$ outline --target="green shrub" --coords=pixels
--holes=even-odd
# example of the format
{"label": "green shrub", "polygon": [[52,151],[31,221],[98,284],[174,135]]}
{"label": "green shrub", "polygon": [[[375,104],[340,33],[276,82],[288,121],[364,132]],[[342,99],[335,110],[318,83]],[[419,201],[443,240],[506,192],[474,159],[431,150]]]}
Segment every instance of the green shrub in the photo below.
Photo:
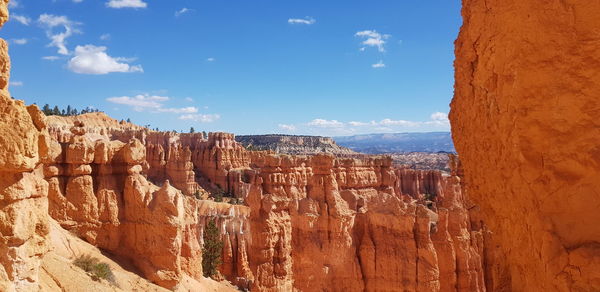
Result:
{"label": "green shrub", "polygon": [[223,245],[218,228],[217,227],[214,219],[209,221],[207,225],[204,230],[203,236],[204,242],[202,249],[202,262],[203,272],[205,277],[211,277],[215,275],[219,266],[221,263],[221,256]]}
{"label": "green shrub", "polygon": [[196,191],[194,194],[195,198],[199,200],[203,199],[201,197],[200,191]]}
{"label": "green shrub", "polygon": [[109,265],[105,263],[101,263],[97,258],[92,257],[89,255],[82,255],[77,258],[73,261],[74,265],[79,267],[89,274],[91,278],[95,281],[99,281],[100,279],[104,279],[108,281],[113,284],[116,284],[114,275]]}

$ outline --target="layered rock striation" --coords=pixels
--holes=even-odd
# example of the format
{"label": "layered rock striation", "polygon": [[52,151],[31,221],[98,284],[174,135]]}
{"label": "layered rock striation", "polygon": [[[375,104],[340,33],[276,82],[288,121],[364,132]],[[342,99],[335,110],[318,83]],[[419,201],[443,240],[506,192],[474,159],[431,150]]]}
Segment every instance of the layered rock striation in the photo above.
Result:
{"label": "layered rock striation", "polygon": [[501,1],[463,0],[463,26],[456,44],[456,89],[450,116],[455,144],[464,167],[466,191],[471,199],[479,205],[482,218],[492,232],[485,238],[486,283],[489,291],[600,291],[600,216],[598,202],[598,140],[600,129],[597,114],[599,107],[597,93],[600,89],[599,68],[600,52],[597,48],[599,38],[600,22],[597,16],[600,11],[600,3],[592,1],[529,1],[515,0]]}
{"label": "layered rock striation", "polygon": [[[79,116],[79,124],[67,133],[63,126],[50,126],[53,138],[60,143],[68,157],[70,149],[89,149],[95,158],[88,161],[92,170],[88,201],[98,206],[88,208],[81,202],[70,200],[70,189],[65,187],[66,194],[54,203],[55,196],[51,195],[51,213],[63,226],[103,249],[131,258],[150,280],[173,289],[184,275],[198,277],[202,230],[208,220],[216,220],[224,241],[222,275],[240,287],[261,291],[321,290],[356,291],[402,290],[407,291],[484,291],[482,258],[483,236],[479,225],[472,225],[460,187],[460,179],[456,174],[395,168],[390,157],[364,156],[341,158],[324,154],[305,156],[281,155],[266,151],[248,151],[229,133],[183,134],[134,129],[104,128],[101,135],[85,132],[91,115]],[[209,193],[221,191],[244,202],[244,206],[195,199],[197,192]],[[59,167],[66,183],[77,180],[80,174],[67,171],[81,168],[76,164],[64,162]],[[89,215],[79,218],[80,211],[65,214],[71,204],[82,210],[111,210],[111,216]],[[136,248],[135,242],[156,242],[156,261]],[[151,211],[164,199],[172,203],[159,205],[164,211]],[[52,191],[56,178],[47,175]],[[73,194],[81,192],[84,187],[71,187]],[[140,222],[160,222],[161,228]],[[82,139],[94,146],[80,147]],[[169,241],[182,248],[168,247]]]}

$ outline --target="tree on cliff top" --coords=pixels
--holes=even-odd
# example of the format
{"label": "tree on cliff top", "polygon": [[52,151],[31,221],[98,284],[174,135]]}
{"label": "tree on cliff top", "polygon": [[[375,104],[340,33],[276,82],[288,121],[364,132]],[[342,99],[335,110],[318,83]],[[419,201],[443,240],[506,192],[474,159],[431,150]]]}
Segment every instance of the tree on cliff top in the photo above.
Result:
{"label": "tree on cliff top", "polygon": [[203,272],[205,277],[210,277],[214,276],[217,272],[218,267],[221,263],[221,256],[223,245],[219,232],[214,219],[211,219],[208,223],[204,230],[203,238],[204,240],[204,244],[202,250],[202,262]]}

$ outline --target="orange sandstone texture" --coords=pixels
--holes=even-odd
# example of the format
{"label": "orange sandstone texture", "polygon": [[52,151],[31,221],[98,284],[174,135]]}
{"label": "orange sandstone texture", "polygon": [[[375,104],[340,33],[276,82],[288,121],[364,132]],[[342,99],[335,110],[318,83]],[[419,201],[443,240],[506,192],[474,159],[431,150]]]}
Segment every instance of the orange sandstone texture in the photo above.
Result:
{"label": "orange sandstone texture", "polygon": [[[13,100],[8,92],[10,64],[8,53],[7,43],[0,38],[0,200],[0,291],[37,291],[39,287],[39,275],[41,258],[48,249],[47,240],[49,230],[47,210],[47,197],[48,184],[44,180],[39,166],[38,142],[41,136],[47,134],[42,116],[34,105],[27,110],[22,101]],[[7,1],[3,0],[0,3],[0,27],[8,20]]]}
{"label": "orange sandstone texture", "polygon": [[463,26],[456,44],[456,89],[450,116],[455,144],[464,167],[466,189],[470,198],[478,204],[484,221],[492,232],[485,239],[486,283],[489,291],[600,291],[600,215],[599,209],[600,168],[598,161],[600,129],[598,93],[600,89],[600,51],[597,46],[600,39],[600,2],[584,0],[554,1],[533,1],[513,0],[501,1],[463,0]]}
{"label": "orange sandstone texture", "polygon": [[[224,241],[222,275],[236,285],[258,291],[307,291],[322,290],[345,291],[484,291],[482,257],[483,241],[479,226],[471,225],[457,174],[447,175],[433,171],[418,171],[395,168],[388,157],[336,158],[330,155],[296,156],[247,151],[229,133],[191,134],[164,133],[117,126],[102,116],[103,126],[95,120],[101,113],[70,118],[77,125],[69,129],[61,121],[49,125],[54,162],[46,164],[46,178],[50,184],[50,214],[65,228],[75,232],[94,245],[131,259],[147,278],[163,287],[176,288],[188,277],[202,279],[200,265],[203,228],[208,220],[216,219]],[[195,199],[191,192],[218,189],[244,200],[246,207]]]}

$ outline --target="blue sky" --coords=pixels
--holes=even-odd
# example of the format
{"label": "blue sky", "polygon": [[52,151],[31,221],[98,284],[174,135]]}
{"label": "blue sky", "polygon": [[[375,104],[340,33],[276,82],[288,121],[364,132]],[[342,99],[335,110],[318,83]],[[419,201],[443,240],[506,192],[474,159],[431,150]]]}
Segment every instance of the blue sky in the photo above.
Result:
{"label": "blue sky", "polygon": [[450,130],[446,115],[453,92],[453,43],[461,23],[459,0],[375,0],[368,1],[278,0],[237,0],[223,1],[169,0],[11,0],[11,19],[0,33],[9,42],[12,61],[11,94],[30,103],[78,107],[93,106],[118,119],[130,119],[135,123],[165,130],[187,131],[192,125],[197,131],[224,131],[242,134],[284,133],[288,134],[345,135],[368,133]]}

